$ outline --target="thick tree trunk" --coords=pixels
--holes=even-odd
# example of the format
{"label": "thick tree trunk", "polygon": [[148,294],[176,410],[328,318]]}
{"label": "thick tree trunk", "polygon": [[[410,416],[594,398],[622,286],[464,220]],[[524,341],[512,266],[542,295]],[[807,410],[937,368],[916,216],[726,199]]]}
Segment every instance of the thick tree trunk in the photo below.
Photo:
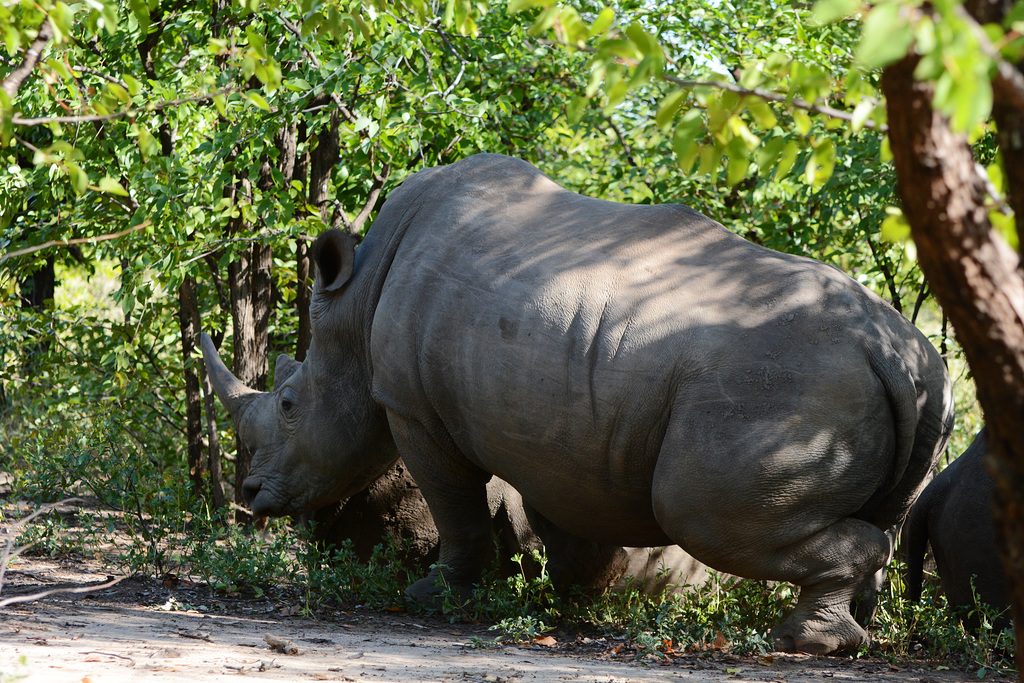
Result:
{"label": "thick tree trunk", "polygon": [[[984,189],[965,136],[953,133],[945,119],[931,109],[932,86],[914,81],[913,72],[919,58],[912,55],[884,70],[882,84],[888,103],[889,134],[904,209],[912,229],[920,264],[935,295],[952,322],[974,376],[989,432],[991,462],[996,488],[996,524],[1004,543],[1004,562],[1011,585],[1011,601],[1017,629],[1018,661],[1024,661],[1024,431],[1019,423],[1024,412],[1024,283],[1019,266],[1019,257],[993,229],[984,206]],[[1024,129],[1000,132],[1004,135],[1024,136]],[[1024,192],[1024,187],[1014,186],[1013,194]]]}
{"label": "thick tree trunk", "polygon": [[[271,254],[269,246],[255,244],[229,265],[229,285],[234,336],[233,371],[236,377],[249,386],[261,391],[265,390],[268,367],[268,341],[267,337],[270,296],[270,272]],[[244,502],[242,486],[248,475],[252,454],[236,436],[236,453],[234,486],[236,503],[240,505]],[[239,507],[236,511],[236,522],[247,523],[252,518]]]}
{"label": "thick tree trunk", "polygon": [[193,278],[187,276],[179,287],[179,324],[181,334],[186,406],[187,463],[193,495],[198,498],[204,496],[205,464],[203,453],[202,426],[202,399],[199,379],[193,359],[199,332],[199,315],[195,292],[195,283]]}

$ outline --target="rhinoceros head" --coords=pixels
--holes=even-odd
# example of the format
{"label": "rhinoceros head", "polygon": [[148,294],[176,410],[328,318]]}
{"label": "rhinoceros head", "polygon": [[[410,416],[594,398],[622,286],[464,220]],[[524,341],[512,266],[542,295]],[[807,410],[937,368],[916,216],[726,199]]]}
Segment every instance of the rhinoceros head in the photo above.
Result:
{"label": "rhinoceros head", "polygon": [[213,388],[233,418],[239,437],[253,455],[248,476],[243,484],[243,492],[253,514],[275,516],[303,514],[355,494],[383,474],[398,457],[383,411],[371,399],[369,378],[356,348],[346,348],[345,339],[359,340],[361,333],[339,334],[335,303],[344,294],[343,285],[351,277],[354,245],[336,235],[316,241],[313,252],[319,268],[313,295],[313,335],[306,359],[300,363],[283,354],[277,361],[272,392],[255,391],[236,378],[223,363],[211,339],[204,333],[201,341],[204,358]]}

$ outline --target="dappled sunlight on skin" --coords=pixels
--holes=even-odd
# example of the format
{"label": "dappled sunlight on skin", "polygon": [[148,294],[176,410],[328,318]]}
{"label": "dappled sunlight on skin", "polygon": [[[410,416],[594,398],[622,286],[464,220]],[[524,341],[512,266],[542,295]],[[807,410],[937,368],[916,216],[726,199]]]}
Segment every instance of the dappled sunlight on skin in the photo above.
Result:
{"label": "dappled sunlight on skin", "polygon": [[[358,252],[342,232],[324,232],[313,247],[321,273],[313,292],[314,348],[298,375],[333,383],[311,398],[319,414],[296,433],[314,436],[319,457],[366,471],[367,460],[379,457],[359,432],[360,449],[317,432],[336,429],[342,405],[364,406],[370,423],[386,410],[388,432],[427,499],[441,535],[441,558],[459,582],[477,572],[487,525],[482,485],[491,473],[511,483],[538,514],[568,533],[617,545],[663,545],[675,541],[706,564],[735,574],[797,582],[819,601],[818,622],[848,604],[853,577],[870,576],[884,563],[892,546],[882,533],[900,521],[952,422],[948,377],[937,353],[923,336],[881,299],[828,265],[750,245],[715,222],[681,205],[631,206],[590,199],[563,190],[526,163],[495,155],[481,155],[415,175],[392,194]],[[868,638],[847,616],[828,643],[807,644],[832,650],[858,646]],[[426,598],[434,583],[420,581],[411,590],[416,599]],[[351,367],[351,387],[337,378]],[[818,623],[800,616],[794,625]]]}

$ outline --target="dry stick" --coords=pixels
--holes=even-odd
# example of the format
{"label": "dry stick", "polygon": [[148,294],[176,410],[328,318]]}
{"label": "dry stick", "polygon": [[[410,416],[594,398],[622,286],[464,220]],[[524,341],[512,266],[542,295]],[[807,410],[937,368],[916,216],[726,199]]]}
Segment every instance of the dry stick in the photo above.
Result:
{"label": "dry stick", "polygon": [[[0,590],[2,590],[4,577],[9,560],[17,555],[29,546],[18,548],[14,546],[19,530],[37,517],[63,504],[82,502],[81,498],[70,498],[44,505],[26,517],[15,522],[9,531],[8,539],[0,558]],[[0,599],[0,609],[12,604],[38,600],[55,594],[70,593],[82,593],[95,591],[110,587],[127,577],[112,578],[108,577],[108,581],[102,584],[69,588],[57,588],[29,595],[15,596],[8,598]]]}
{"label": "dry stick", "polygon": [[41,244],[10,252],[0,254],[0,262],[12,258],[36,252],[55,246],[66,246],[78,244],[92,243],[113,240],[150,226],[152,221],[147,220],[117,233],[102,235],[97,237],[75,238],[68,240],[52,240]]}
{"label": "dry stick", "polygon": [[15,603],[34,601],[57,594],[76,594],[90,592],[111,587],[128,577],[121,576],[109,579],[107,582],[100,584],[70,588],[63,588],[53,589],[34,594],[0,599],[0,609]]}
{"label": "dry stick", "polygon": [[44,505],[23,519],[19,520],[14,523],[9,531],[8,539],[3,552],[0,556],[0,590],[2,590],[4,575],[6,571],[8,560],[12,557],[17,556],[24,548],[15,548],[14,544],[17,537],[17,532],[24,526],[40,515],[60,505],[73,502],[82,502],[81,498],[68,498],[49,504]]}

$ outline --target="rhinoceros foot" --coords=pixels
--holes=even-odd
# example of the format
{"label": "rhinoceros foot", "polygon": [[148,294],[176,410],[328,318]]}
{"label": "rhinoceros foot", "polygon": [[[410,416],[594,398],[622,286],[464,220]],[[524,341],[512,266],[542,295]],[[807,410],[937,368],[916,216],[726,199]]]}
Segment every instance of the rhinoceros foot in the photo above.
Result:
{"label": "rhinoceros foot", "polygon": [[855,651],[862,646],[870,643],[870,636],[853,618],[847,611],[840,611],[808,618],[799,613],[799,607],[788,619],[774,629],[770,635],[777,652],[800,652],[817,655],[834,654],[842,654]]}
{"label": "rhinoceros foot", "polygon": [[457,583],[451,581],[435,567],[428,576],[415,582],[405,590],[406,598],[423,607],[447,611],[457,609],[468,602],[472,598],[473,586],[469,584]]}

